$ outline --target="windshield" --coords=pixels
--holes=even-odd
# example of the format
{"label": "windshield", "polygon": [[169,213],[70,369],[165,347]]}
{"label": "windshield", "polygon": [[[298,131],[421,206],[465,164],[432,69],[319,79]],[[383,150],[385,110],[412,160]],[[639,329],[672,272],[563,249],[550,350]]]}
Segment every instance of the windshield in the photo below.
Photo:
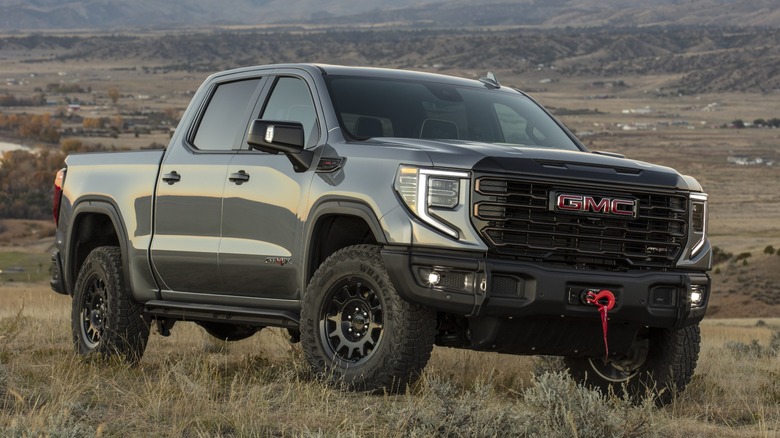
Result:
{"label": "windshield", "polygon": [[436,140],[461,140],[518,146],[540,147],[573,150],[580,150],[556,122],[531,100],[514,91],[452,85],[440,83],[377,78],[338,76],[329,75],[325,77],[334,106],[342,128],[351,138],[359,140],[380,137],[418,138]]}

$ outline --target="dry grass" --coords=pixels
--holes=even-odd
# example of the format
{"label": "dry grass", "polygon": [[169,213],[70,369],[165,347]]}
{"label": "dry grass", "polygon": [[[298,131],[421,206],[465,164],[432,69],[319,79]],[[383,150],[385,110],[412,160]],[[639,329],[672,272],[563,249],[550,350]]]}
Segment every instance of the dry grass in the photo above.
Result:
{"label": "dry grass", "polygon": [[267,329],[246,341],[228,344],[211,340],[200,328],[191,324],[178,324],[168,339],[154,334],[141,364],[133,368],[119,363],[81,360],[73,353],[70,343],[69,298],[52,294],[44,284],[0,286],[0,436],[360,436],[653,436],[706,437],[778,436],[780,432],[780,349],[779,320],[709,320],[704,323],[702,353],[693,384],[668,407],[637,406],[615,397],[608,398],[578,386],[564,376],[551,371],[556,361],[437,348],[422,380],[404,395],[370,395],[344,391],[309,378],[298,346],[290,346],[281,332]]}

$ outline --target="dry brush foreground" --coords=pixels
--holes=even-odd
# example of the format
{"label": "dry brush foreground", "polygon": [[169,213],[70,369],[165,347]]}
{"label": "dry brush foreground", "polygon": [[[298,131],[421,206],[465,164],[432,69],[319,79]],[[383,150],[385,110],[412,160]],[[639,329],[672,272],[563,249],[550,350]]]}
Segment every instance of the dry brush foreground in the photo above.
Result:
{"label": "dry brush foreground", "polygon": [[72,351],[68,318],[70,299],[50,293],[46,284],[0,284],[0,436],[412,436],[650,436],[709,437],[780,436],[780,319],[705,320],[702,327],[703,345],[697,372],[690,387],[665,408],[656,408],[650,403],[637,405],[615,397],[607,397],[578,386],[557,370],[557,361],[437,348],[421,381],[403,395],[371,395],[340,390],[309,377],[299,347],[288,345],[282,332],[266,330],[248,340],[229,344],[213,341],[194,324],[178,324],[169,339],[154,335],[139,366],[80,359]]}

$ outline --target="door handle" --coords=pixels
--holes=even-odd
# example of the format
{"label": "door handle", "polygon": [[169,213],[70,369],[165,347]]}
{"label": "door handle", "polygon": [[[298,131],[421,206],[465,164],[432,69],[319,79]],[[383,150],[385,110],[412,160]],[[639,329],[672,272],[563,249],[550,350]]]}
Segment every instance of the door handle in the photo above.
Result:
{"label": "door handle", "polygon": [[173,171],[171,172],[163,175],[162,180],[166,182],[170,185],[171,185],[181,180],[181,175],[176,172],[177,171]]}
{"label": "door handle", "polygon": [[250,175],[243,170],[239,170],[239,171],[230,175],[229,180],[234,183],[238,185],[240,185],[245,182],[249,181]]}

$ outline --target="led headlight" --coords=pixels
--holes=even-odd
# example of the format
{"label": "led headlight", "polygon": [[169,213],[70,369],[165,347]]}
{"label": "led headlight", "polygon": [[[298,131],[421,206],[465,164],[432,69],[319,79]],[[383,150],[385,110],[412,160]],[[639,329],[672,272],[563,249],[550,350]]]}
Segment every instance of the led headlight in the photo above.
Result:
{"label": "led headlight", "polygon": [[692,249],[691,253],[691,257],[693,257],[699,253],[704,246],[706,238],[707,218],[707,201],[708,197],[707,194],[701,193],[693,193],[690,195],[691,203],[690,212],[691,234],[693,239],[697,239],[695,244]]}
{"label": "led headlight", "polygon": [[469,172],[448,171],[401,165],[399,168],[394,185],[396,190],[410,210],[424,222],[434,228],[456,239],[460,237],[458,231],[449,226],[429,213],[429,208],[453,209],[458,206],[460,197],[461,180],[468,180]]}

